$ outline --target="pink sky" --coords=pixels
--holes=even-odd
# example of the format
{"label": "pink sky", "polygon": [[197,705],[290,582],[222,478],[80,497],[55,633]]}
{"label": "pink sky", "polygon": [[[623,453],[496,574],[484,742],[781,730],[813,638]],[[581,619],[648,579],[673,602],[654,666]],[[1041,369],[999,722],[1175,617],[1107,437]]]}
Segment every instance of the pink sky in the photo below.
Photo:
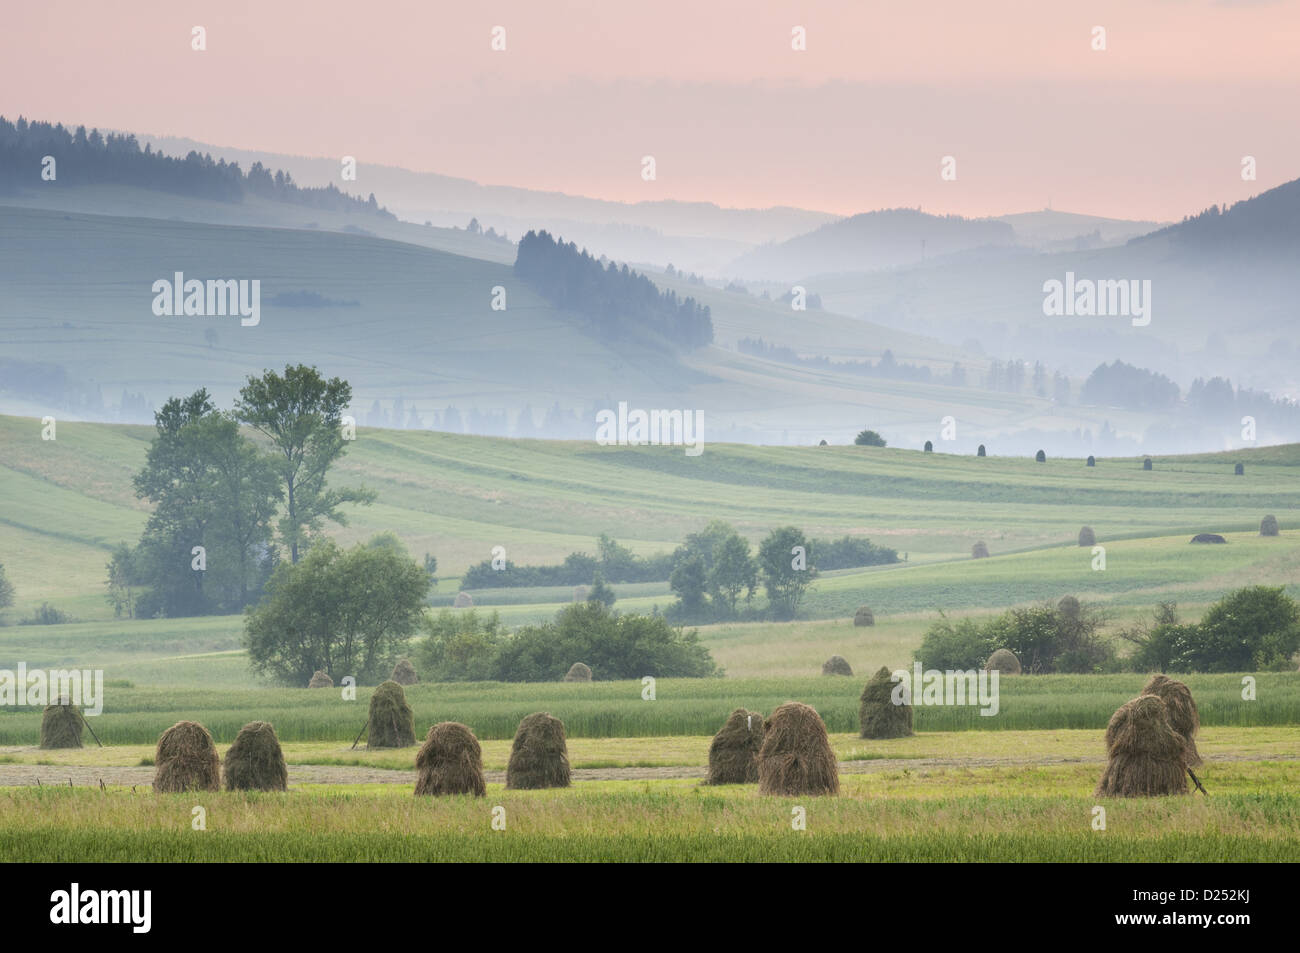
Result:
{"label": "pink sky", "polygon": [[[1051,207],[1124,217],[1172,219],[1215,202],[1234,201],[1300,176],[1300,4],[1293,0],[951,0],[795,2],[708,0],[416,3],[132,0],[129,4],[44,0],[9,5],[0,37],[0,113],[190,138],[231,146],[304,155],[339,156],[505,184],[625,200],[676,198],[739,206],[794,205],[847,213],[897,205],[974,215]],[[1246,154],[1258,160],[1258,182],[1242,182],[1239,165]],[[957,182],[940,181],[940,159],[956,156]],[[658,180],[641,180],[640,158],[655,155]],[[807,28],[807,52],[789,48],[794,25]],[[207,28],[207,51],[189,47],[193,25]],[[505,26],[507,51],[490,50],[490,30]],[[1089,48],[1094,25],[1107,31],[1106,52]]]}

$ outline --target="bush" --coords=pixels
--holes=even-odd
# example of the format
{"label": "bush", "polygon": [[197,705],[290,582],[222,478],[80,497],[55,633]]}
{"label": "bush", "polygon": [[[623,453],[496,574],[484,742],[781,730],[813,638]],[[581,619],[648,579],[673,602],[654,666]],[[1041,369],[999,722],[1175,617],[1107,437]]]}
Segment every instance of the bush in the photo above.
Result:
{"label": "bush", "polygon": [[31,617],[20,620],[20,625],[56,625],[69,623],[75,621],[70,615],[54,607],[44,601]]}
{"label": "bush", "polygon": [[1227,595],[1209,609],[1193,632],[1176,645],[1170,665],[1172,671],[1213,672],[1240,672],[1288,666],[1290,659],[1300,648],[1300,605],[1284,594],[1283,587],[1252,586],[1241,589]]}
{"label": "bush", "polygon": [[1013,609],[989,623],[988,629],[993,641],[1013,652],[1021,662],[1023,672],[1030,674],[1063,673],[1085,674],[1114,670],[1118,664],[1113,646],[1098,634],[1103,620],[1099,612],[1081,605],[1072,597],[1064,597],[1058,606],[1046,605]]}
{"label": "bush", "polygon": [[383,661],[402,653],[421,621],[430,579],[420,563],[389,547],[360,545],[344,551],[327,539],[314,543],[298,564],[281,564],[273,574],[261,602],[246,614],[245,639],[253,669],[291,685],[307,684],[318,669],[332,676],[345,673],[368,679],[381,676]]}
{"label": "bush", "polygon": [[886,447],[886,441],[876,432],[872,430],[863,430],[856,436],[854,441],[855,445],[863,446]]}
{"label": "bush", "polygon": [[968,671],[981,669],[995,647],[992,636],[974,619],[963,619],[952,622],[945,617],[927,630],[921,645],[913,655],[927,669]]}
{"label": "bush", "polygon": [[562,608],[553,623],[537,626],[526,626],[501,644],[492,672],[492,679],[504,681],[559,681],[576,658],[584,661],[599,679],[629,679],[652,675],[658,677],[704,677],[719,674],[716,664],[698,638],[698,632],[673,628],[663,617],[619,614],[598,602],[591,601]]}
{"label": "bush", "polygon": [[508,635],[503,631],[497,612],[483,618],[474,610],[458,613],[445,608],[435,616],[425,616],[422,625],[427,637],[414,649],[417,662],[428,678],[436,682],[459,681],[484,681],[492,678],[499,650]]}

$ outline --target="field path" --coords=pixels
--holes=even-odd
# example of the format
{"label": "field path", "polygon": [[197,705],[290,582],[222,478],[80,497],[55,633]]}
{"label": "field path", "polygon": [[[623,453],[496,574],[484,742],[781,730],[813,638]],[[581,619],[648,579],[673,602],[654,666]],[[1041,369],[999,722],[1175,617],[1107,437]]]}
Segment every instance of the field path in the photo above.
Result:
{"label": "field path", "polygon": [[[0,786],[61,786],[98,787],[101,780],[105,785],[151,787],[154,773],[153,767],[91,767],[66,765],[0,764]],[[987,758],[923,758],[858,760],[839,763],[840,774],[860,774],[886,771],[950,769],[963,770],[998,767],[1041,766],[1078,763],[1102,765],[1102,757],[991,757]],[[289,765],[290,785],[317,784],[414,784],[414,771],[354,766]],[[703,778],[708,771],[704,766],[658,766],[644,767],[573,769],[573,781],[651,780]],[[1300,754],[1274,754],[1263,757],[1225,754],[1207,758],[1207,762],[1274,761],[1300,761]],[[485,771],[488,783],[505,783],[505,771]]]}

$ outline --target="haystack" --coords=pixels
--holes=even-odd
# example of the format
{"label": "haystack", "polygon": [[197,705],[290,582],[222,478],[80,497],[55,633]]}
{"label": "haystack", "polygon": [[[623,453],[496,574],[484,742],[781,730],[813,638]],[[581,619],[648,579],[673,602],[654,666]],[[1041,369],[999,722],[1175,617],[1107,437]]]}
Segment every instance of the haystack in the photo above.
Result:
{"label": "haystack", "polygon": [[404,658],[397,661],[390,677],[391,680],[403,686],[416,684],[419,680],[418,675],[409,659]]}
{"label": "haystack", "polygon": [[1266,515],[1261,522],[1259,532],[1259,536],[1275,537],[1280,534],[1280,526],[1276,517],[1272,515]]}
{"label": "haystack", "polygon": [[321,670],[317,670],[313,675],[309,681],[308,688],[328,688],[333,687],[334,683],[331,677],[325,672]]}
{"label": "haystack", "polygon": [[714,736],[710,746],[708,760],[709,770],[704,784],[729,784],[754,783],[759,780],[757,760],[764,734],[764,719],[761,713],[738,708],[731,713],[723,726]]}
{"label": "haystack", "polygon": [[1042,463],[1046,461],[1045,452],[1041,449],[1037,451],[1035,458],[1037,462]]}
{"label": "haystack", "polygon": [[1002,675],[1018,675],[1023,673],[1018,657],[1010,650],[1005,648],[999,648],[992,653],[986,663],[985,672],[997,671]]}
{"label": "haystack", "polygon": [[1187,766],[1193,768],[1203,763],[1195,744],[1195,737],[1199,730],[1199,716],[1196,704],[1188,686],[1184,683],[1161,674],[1153,674],[1142,690],[1142,695],[1156,695],[1165,703],[1172,728],[1186,739]]}
{"label": "haystack", "polygon": [[855,612],[854,619],[854,623],[855,627],[874,626],[874,617],[872,609],[866,605],[860,605]]}
{"label": "haystack", "polygon": [[53,749],[81,748],[83,723],[80,709],[61,698],[59,703],[44,707],[40,729],[40,749]]}
{"label": "haystack", "polygon": [[165,731],[160,738],[155,753],[156,768],[153,789],[157,793],[177,793],[191,791],[220,791],[220,761],[211,735],[205,727],[194,721],[180,721]]}
{"label": "haystack", "polygon": [[977,457],[986,457],[986,449],[984,444],[979,444],[977,451]]}
{"label": "haystack", "polygon": [[851,676],[853,673],[850,664],[841,656],[837,655],[833,655],[822,665],[822,675],[836,675]]}
{"label": "haystack", "polygon": [[538,712],[526,716],[520,723],[515,734],[507,769],[506,788],[511,789],[534,789],[568,787],[570,783],[570,766],[568,758],[564,723],[548,713]]}
{"label": "haystack", "polygon": [[575,662],[563,678],[564,682],[592,682],[592,672],[589,666],[581,662]]}
{"label": "haystack", "polygon": [[1111,718],[1105,734],[1108,762],[1094,793],[1098,797],[1147,797],[1188,793],[1185,757],[1185,739],[1171,727],[1167,705],[1158,696],[1142,695],[1120,707]]}
{"label": "haystack", "polygon": [[576,603],[582,603],[588,601],[589,591],[589,587],[585,585],[576,585],[573,590],[573,601]]}
{"label": "haystack", "polygon": [[483,797],[486,791],[480,744],[470,729],[461,723],[442,722],[431,727],[416,759],[417,779],[414,794],[421,795],[470,794]]}
{"label": "haystack", "polygon": [[987,546],[985,542],[981,540],[976,542],[972,547],[972,558],[987,558],[990,554]]}
{"label": "haystack", "polygon": [[473,607],[474,603],[472,598],[467,592],[461,591],[456,596],[453,604],[455,608],[462,608]]}
{"label": "haystack", "polygon": [[1234,470],[1234,475],[1244,475],[1244,465],[1241,463],[1236,463]]}
{"label": "haystack", "polygon": [[1057,607],[1059,614],[1063,617],[1070,620],[1076,620],[1080,617],[1082,610],[1081,604],[1077,597],[1070,595],[1065,595],[1058,602]]}
{"label": "haystack", "polygon": [[923,448],[924,452],[928,453],[933,452],[933,444],[931,440],[926,440]]}
{"label": "haystack", "polygon": [[860,697],[860,737],[878,739],[909,736],[913,734],[912,719],[912,708],[910,704],[894,704],[893,695],[896,684],[892,679],[890,669],[882,666],[866,683]]}
{"label": "haystack", "polygon": [[1094,455],[1088,455],[1086,462],[1086,467],[1095,467],[1096,463]]}
{"label": "haystack", "polygon": [[1094,530],[1088,526],[1083,526],[1080,530],[1078,536],[1078,545],[1081,547],[1090,547],[1096,545],[1096,536]]}
{"label": "haystack", "polygon": [[377,687],[370,700],[367,742],[367,748],[398,748],[415,745],[413,713],[406,700],[404,690],[399,683],[389,680]]}
{"label": "haystack", "polygon": [[1201,533],[1193,537],[1190,542],[1203,544],[1207,543],[1214,544],[1219,544],[1226,543],[1226,539],[1222,535],[1210,533]]}
{"label": "haystack", "polygon": [[831,795],[839,793],[838,764],[831,748],[824,722],[813,708],[803,703],[787,702],[776,709],[764,724],[764,735],[757,759],[759,794],[784,796],[797,795]]}
{"label": "haystack", "polygon": [[224,759],[223,768],[226,790],[286,791],[287,787],[287,768],[281,747],[273,727],[269,722],[255,721],[242,727]]}
{"label": "haystack", "polygon": [[1149,471],[1153,469],[1152,461],[1150,457],[1146,457],[1143,463],[1143,467],[1144,471]]}

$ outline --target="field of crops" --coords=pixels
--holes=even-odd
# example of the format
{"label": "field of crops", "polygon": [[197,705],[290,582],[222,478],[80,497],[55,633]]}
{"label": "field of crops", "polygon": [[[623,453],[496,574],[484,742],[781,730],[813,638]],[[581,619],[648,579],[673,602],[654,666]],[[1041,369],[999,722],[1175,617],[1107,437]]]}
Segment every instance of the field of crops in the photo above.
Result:
{"label": "field of crops", "polygon": [[[209,793],[156,796],[146,792],[22,788],[0,791],[0,859],[23,861],[165,860],[312,861],[540,860],[1029,861],[1292,861],[1300,859],[1300,796],[1295,795],[1296,763],[1220,768],[1214,797],[1125,801],[1108,804],[1106,831],[1092,829],[1096,766],[1029,767],[931,773],[905,771],[844,777],[839,798],[762,798],[750,787],[703,788],[693,781],[589,782],[561,791],[515,792],[491,784],[485,797],[412,798],[409,785],[296,789],[284,795]],[[206,810],[206,830],[191,828],[195,805]],[[793,809],[803,807],[806,830],[792,829]],[[493,808],[504,808],[505,830],[492,829]]]}

